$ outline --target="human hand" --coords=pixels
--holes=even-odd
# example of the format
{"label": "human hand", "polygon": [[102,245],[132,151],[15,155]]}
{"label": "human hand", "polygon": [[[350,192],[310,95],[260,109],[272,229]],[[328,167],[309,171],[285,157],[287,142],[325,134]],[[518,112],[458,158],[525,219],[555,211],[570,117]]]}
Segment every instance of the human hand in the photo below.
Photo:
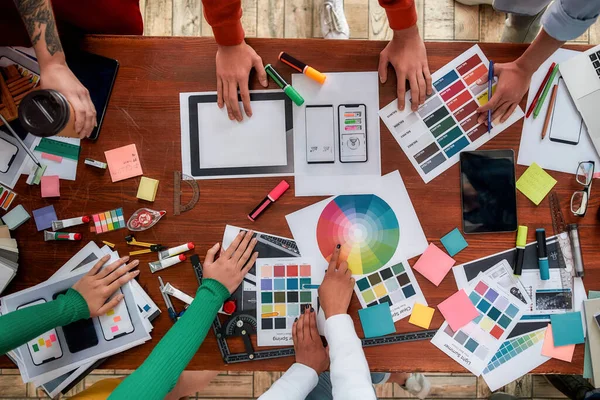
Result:
{"label": "human hand", "polygon": [[292,334],[293,338],[296,362],[307,366],[313,369],[318,375],[327,370],[329,363],[329,349],[324,346],[317,328],[316,313],[312,308],[308,307],[305,311],[294,323],[292,329]]}
{"label": "human hand", "polygon": [[256,246],[257,240],[253,237],[254,231],[241,231],[227,249],[221,253],[220,257],[215,261],[215,257],[220,247],[218,243],[208,250],[205,260],[204,267],[204,278],[210,278],[218,281],[227,288],[230,293],[233,293],[241,283],[244,277],[253,266],[258,256],[258,252],[251,253]]}
{"label": "human hand", "polygon": [[92,102],[88,91],[80,82],[64,62],[47,63],[40,71],[41,82],[39,86],[43,89],[53,89],[63,94],[73,108],[75,115],[75,130],[78,135],[82,139],[91,135],[93,128],[97,126],[96,114],[96,110]]}
{"label": "human hand", "polygon": [[[492,122],[499,118],[501,123],[505,122],[512,114],[528,90],[533,72],[521,66],[516,62],[508,62],[510,63],[494,64],[494,75],[498,77],[497,86],[490,101],[476,110],[480,114],[478,117],[478,122],[487,124],[487,114],[488,110],[492,110]],[[486,72],[477,82],[478,85],[488,84],[488,73]]]}
{"label": "human hand", "polygon": [[73,285],[72,289],[77,290],[87,303],[92,318],[102,315],[115,306],[125,297],[121,294],[115,296],[106,304],[106,300],[122,286],[139,275],[139,270],[129,272],[134,268],[138,266],[139,261],[135,260],[124,266],[123,265],[129,260],[128,256],[122,258],[100,270],[106,262],[111,258],[108,254],[99,260],[86,275]]}
{"label": "human hand", "polygon": [[218,46],[216,57],[217,85],[217,100],[219,108],[222,108],[225,103],[230,120],[242,121],[243,117],[239,107],[238,96],[238,86],[239,88],[244,110],[248,117],[252,117],[252,111],[250,103],[249,85],[248,85],[250,70],[255,67],[260,84],[266,88],[268,85],[267,76],[261,58],[252,47],[243,42],[238,45],[230,46]]}
{"label": "human hand", "polygon": [[321,306],[325,314],[326,319],[334,315],[341,314],[346,314],[349,306],[353,291],[355,281],[346,261],[342,261],[338,267],[338,262],[340,251],[340,245],[338,245],[333,254],[324,278],[322,283],[319,288],[318,293]]}
{"label": "human hand", "polygon": [[379,75],[382,83],[387,82],[387,66],[390,62],[396,71],[397,79],[397,85],[398,107],[400,111],[404,110],[405,106],[406,79],[410,82],[412,110],[416,111],[419,105],[424,103],[426,96],[432,95],[432,82],[427,59],[426,48],[419,34],[417,26],[401,30],[395,31],[392,39],[380,54],[379,67]]}

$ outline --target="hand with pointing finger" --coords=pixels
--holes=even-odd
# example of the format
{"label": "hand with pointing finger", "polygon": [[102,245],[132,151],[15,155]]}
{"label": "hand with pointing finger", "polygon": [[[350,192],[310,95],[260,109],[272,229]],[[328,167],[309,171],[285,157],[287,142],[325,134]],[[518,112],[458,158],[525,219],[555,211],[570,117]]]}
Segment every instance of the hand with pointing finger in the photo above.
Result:
{"label": "hand with pointing finger", "polygon": [[339,314],[346,314],[351,300],[355,281],[346,261],[339,262],[340,245],[338,245],[333,254],[324,278],[322,283],[319,288],[318,292],[320,303],[326,318]]}
{"label": "hand with pointing finger", "polygon": [[241,231],[227,249],[221,253],[220,257],[215,262],[215,258],[220,248],[218,243],[208,250],[204,264],[204,278],[213,279],[219,282],[232,293],[236,290],[241,283],[244,277],[249,271],[255,263],[258,256],[258,252],[253,252],[256,245],[257,241],[253,236],[254,231]]}
{"label": "hand with pointing finger", "polygon": [[424,103],[426,96],[432,95],[432,84],[431,75],[429,70],[425,45],[419,34],[417,25],[403,30],[395,30],[392,39],[380,54],[379,67],[379,75],[382,83],[387,82],[387,65],[391,63],[396,72],[397,82],[398,109],[402,111],[405,107],[406,81],[409,81],[411,93],[411,110],[416,111],[419,105]]}
{"label": "hand with pointing finger", "polygon": [[249,86],[249,75],[252,68],[256,70],[259,81],[264,88],[268,86],[267,78],[261,58],[254,49],[243,41],[239,45],[227,46],[219,45],[216,56],[217,84],[217,102],[220,109],[225,105],[230,119],[240,122],[244,119],[239,106],[238,97],[238,86],[243,105],[244,111],[248,117],[252,117],[252,111],[250,103]]}
{"label": "hand with pointing finger", "polygon": [[121,294],[115,296],[108,302],[105,301],[112,295],[122,286],[134,278],[139,274],[139,270],[130,271],[139,265],[139,261],[135,260],[127,264],[128,256],[122,258],[104,268],[102,268],[106,262],[111,258],[108,254],[99,260],[86,275],[73,285],[72,289],[77,290],[87,303],[91,318],[103,315],[118,304],[125,297]]}
{"label": "hand with pointing finger", "polygon": [[[518,65],[517,62],[508,62],[510,63],[494,64],[494,73],[498,79],[497,86],[493,93],[491,100],[484,105],[478,108],[477,112],[479,113],[478,122],[487,124],[487,114],[488,110],[492,110],[492,121],[499,119],[500,124],[505,122],[512,114],[522,99],[529,89],[532,73]],[[487,71],[477,82],[478,85],[487,85],[488,79]]]}

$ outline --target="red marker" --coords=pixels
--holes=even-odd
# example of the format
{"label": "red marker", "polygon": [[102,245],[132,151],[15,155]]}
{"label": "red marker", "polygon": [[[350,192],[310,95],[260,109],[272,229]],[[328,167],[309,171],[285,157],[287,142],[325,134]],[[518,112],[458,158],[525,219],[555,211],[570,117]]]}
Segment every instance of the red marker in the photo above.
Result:
{"label": "red marker", "polygon": [[550,67],[535,96],[531,104],[529,109],[527,111],[525,118],[529,118],[529,117],[535,108],[542,92],[547,83],[552,72],[556,64],[556,63],[553,62]]}
{"label": "red marker", "polygon": [[270,205],[280,198],[283,193],[290,187],[288,183],[283,179],[259,204],[248,216],[249,219],[254,222],[262,212],[266,210]]}

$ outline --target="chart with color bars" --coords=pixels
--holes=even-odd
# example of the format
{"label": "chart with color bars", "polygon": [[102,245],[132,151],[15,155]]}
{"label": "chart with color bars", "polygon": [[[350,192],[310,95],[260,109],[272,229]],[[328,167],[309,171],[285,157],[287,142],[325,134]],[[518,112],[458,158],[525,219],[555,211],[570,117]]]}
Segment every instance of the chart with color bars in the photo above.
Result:
{"label": "chart with color bars", "polygon": [[126,227],[126,223],[124,217],[122,208],[112,210],[92,215],[92,220],[94,225],[90,229],[91,232],[96,232],[97,234],[116,230],[121,229]]}
{"label": "chart with color bars", "polygon": [[[493,129],[487,135],[487,125],[477,122],[477,108],[488,102],[487,83],[479,85],[475,82],[488,71],[488,60],[477,44],[470,49],[433,74],[433,92],[415,113],[408,107],[403,111],[398,111],[396,99],[379,111],[379,115],[394,136],[421,177],[427,183],[439,175],[459,160],[459,153],[464,150],[475,150],[522,117],[523,113],[519,106],[505,123],[493,124]],[[411,92],[406,94],[406,104],[410,104]],[[496,90],[495,82],[492,91]]]}
{"label": "chart with color bars", "polygon": [[12,191],[1,185],[0,186],[0,207],[4,210],[8,210],[8,209],[12,203],[16,196],[16,193]]}
{"label": "chart with color bars", "polygon": [[360,278],[356,278],[355,292],[363,308],[385,303],[389,304],[394,322],[409,315],[415,302],[428,305],[410,267],[407,262],[402,262],[389,267],[384,267],[375,272]]}
{"label": "chart with color bars", "polygon": [[316,271],[311,260],[301,258],[277,259],[259,259],[256,264],[257,278],[257,303],[258,325],[257,342],[258,346],[284,346],[293,344],[292,333],[292,327],[295,320],[307,306],[317,310],[317,290],[322,280],[323,274]]}
{"label": "chart with color bars", "polygon": [[475,285],[470,287],[469,298],[479,312],[479,316],[457,331],[453,331],[446,321],[440,328],[432,340],[433,344],[478,377],[481,374],[510,332],[518,322],[525,309],[525,305],[515,299],[501,289],[497,284],[479,280]]}

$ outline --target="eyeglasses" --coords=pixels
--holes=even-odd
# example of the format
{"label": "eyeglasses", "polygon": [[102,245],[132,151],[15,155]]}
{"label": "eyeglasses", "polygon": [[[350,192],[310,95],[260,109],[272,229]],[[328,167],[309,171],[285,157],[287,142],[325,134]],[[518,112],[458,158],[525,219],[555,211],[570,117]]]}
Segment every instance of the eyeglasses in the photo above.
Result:
{"label": "eyeglasses", "polygon": [[584,187],[583,190],[579,190],[574,192],[571,198],[571,211],[576,216],[583,217],[586,213],[590,196],[595,167],[595,163],[592,161],[579,162],[576,174],[576,181]]}

